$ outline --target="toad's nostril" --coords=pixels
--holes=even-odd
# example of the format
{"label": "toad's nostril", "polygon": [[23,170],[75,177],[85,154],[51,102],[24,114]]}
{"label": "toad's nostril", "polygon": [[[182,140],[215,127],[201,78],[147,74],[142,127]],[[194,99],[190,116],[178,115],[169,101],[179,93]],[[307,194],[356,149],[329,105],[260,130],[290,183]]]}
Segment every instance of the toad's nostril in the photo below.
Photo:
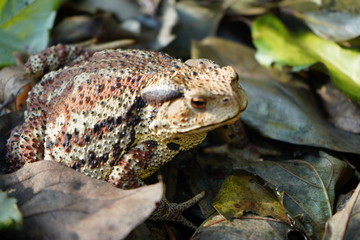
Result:
{"label": "toad's nostril", "polygon": [[226,97],[225,96],[222,100],[223,105],[224,104],[228,104],[230,102],[230,98]]}

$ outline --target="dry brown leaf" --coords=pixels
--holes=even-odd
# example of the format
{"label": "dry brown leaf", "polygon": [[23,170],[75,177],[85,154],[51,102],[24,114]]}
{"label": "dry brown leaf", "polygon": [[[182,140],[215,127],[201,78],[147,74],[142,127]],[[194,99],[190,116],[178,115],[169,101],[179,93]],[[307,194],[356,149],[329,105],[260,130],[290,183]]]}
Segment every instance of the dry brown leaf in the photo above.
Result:
{"label": "dry brown leaf", "polygon": [[118,22],[115,19],[110,13],[104,13],[100,12],[91,16],[87,15],[80,15],[72,16],[65,18],[54,28],[52,36],[52,41],[51,45],[55,45],[55,43],[75,43],[84,41],[90,39],[97,39],[98,42],[103,42],[120,39],[126,38],[133,37],[132,35],[120,29]]}
{"label": "dry brown leaf", "polygon": [[0,176],[0,187],[8,192],[10,196],[18,199],[19,208],[24,217],[24,226],[23,231],[27,238],[38,239],[121,239],[127,236],[130,231],[145,220],[155,208],[162,195],[162,187],[160,183],[131,190],[123,190],[116,188],[105,182],[90,178],[56,162],[50,161],[41,161],[27,165],[15,173]]}
{"label": "dry brown leaf", "polygon": [[328,116],[329,114],[329,119],[333,124],[342,129],[355,133],[360,133],[360,106],[347,98],[337,89],[330,83],[328,83],[318,90],[318,94],[319,94],[322,100],[323,104],[326,109]]}
{"label": "dry brown leaf", "polygon": [[352,239],[356,239],[359,237],[360,231],[359,227],[360,221],[360,183],[354,192],[352,196],[348,201],[346,205],[342,210],[338,212],[333,216],[332,216],[326,224],[325,234],[323,240]]}
{"label": "dry brown leaf", "polygon": [[34,84],[31,77],[26,73],[23,66],[13,66],[4,68],[0,72],[0,102],[12,102],[16,97],[16,108],[14,104],[9,107],[13,110],[22,110],[22,108],[25,104],[26,97],[28,92]]}

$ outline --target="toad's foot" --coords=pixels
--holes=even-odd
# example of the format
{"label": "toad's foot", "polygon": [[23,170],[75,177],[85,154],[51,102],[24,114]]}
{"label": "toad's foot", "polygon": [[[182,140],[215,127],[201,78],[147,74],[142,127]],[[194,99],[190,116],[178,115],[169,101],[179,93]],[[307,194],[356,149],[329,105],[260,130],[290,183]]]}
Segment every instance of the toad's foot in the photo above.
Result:
{"label": "toad's foot", "polygon": [[150,216],[150,220],[157,221],[168,221],[177,222],[183,224],[183,225],[193,229],[194,229],[198,228],[192,223],[182,216],[183,211],[184,211],[198,202],[205,196],[205,192],[203,191],[192,198],[182,203],[173,203],[164,198],[159,202],[157,207],[154,213]]}

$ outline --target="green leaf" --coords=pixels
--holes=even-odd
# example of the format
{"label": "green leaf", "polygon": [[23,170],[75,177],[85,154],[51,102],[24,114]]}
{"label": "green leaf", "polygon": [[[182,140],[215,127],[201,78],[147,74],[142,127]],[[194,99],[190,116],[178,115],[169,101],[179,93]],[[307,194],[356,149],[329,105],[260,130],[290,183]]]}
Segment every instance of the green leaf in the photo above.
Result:
{"label": "green leaf", "polygon": [[300,69],[307,67],[318,62],[323,63],[327,68],[334,84],[338,88],[353,100],[360,101],[360,68],[358,67],[360,60],[360,51],[343,48],[333,42],[320,38],[308,30],[303,29],[295,31],[290,30],[278,19],[274,16],[269,14],[258,18],[253,22],[252,29],[252,34],[255,46],[259,50],[256,54],[256,59],[264,65],[268,66],[272,65],[278,68],[285,66],[291,66]]}
{"label": "green leaf", "polygon": [[283,199],[283,203],[285,207],[291,215],[306,233],[314,239],[321,239],[326,221],[332,216],[333,212],[335,193],[335,186],[341,175],[345,173],[348,167],[346,163],[335,158],[321,151],[319,155],[312,154],[307,155],[301,159],[282,161],[271,161],[239,163],[236,167],[250,172],[260,177],[270,185],[270,186],[279,193],[279,197]]}
{"label": "green leaf", "polygon": [[31,53],[42,50],[47,46],[49,31],[53,24],[55,17],[55,9],[58,7],[60,0],[5,0],[0,3],[0,66],[3,66],[15,63],[15,59],[13,58],[11,53],[14,51],[25,51]]}
{"label": "green leaf", "polygon": [[22,224],[22,216],[19,210],[18,209],[16,202],[17,202],[15,198],[9,198],[5,192],[0,191],[0,230],[8,229],[13,228],[19,228]]}

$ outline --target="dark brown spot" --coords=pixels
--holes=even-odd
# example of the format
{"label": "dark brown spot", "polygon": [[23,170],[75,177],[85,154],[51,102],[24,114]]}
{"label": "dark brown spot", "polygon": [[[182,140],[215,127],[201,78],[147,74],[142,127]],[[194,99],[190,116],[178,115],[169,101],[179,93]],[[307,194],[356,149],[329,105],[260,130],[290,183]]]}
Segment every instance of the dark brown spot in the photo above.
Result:
{"label": "dark brown spot", "polygon": [[83,138],[85,142],[89,142],[91,138],[89,135],[84,135],[84,137]]}
{"label": "dark brown spot", "polygon": [[65,146],[65,151],[68,152],[70,152],[72,145],[72,134],[67,133],[66,135],[65,133],[65,140],[63,144],[64,148]]}
{"label": "dark brown spot", "polygon": [[122,123],[122,118],[123,117],[119,116],[115,118],[114,121],[116,125],[118,125]]}
{"label": "dark brown spot", "polygon": [[96,133],[100,131],[101,129],[100,124],[98,123],[96,123],[93,128],[93,132]]}
{"label": "dark brown spot", "polygon": [[146,147],[152,149],[157,147],[158,146],[158,142],[157,142],[153,140],[149,140],[145,142]]}
{"label": "dark brown spot", "polygon": [[104,85],[97,85],[96,89],[97,87],[97,92],[99,93],[103,91],[104,89]]}
{"label": "dark brown spot", "polygon": [[90,160],[92,160],[96,158],[96,154],[94,152],[90,152],[88,156]]}
{"label": "dark brown spot", "polygon": [[73,165],[72,163],[71,168],[72,168],[76,170],[80,170],[79,169],[84,166],[85,162],[82,160],[77,160]]}
{"label": "dark brown spot", "polygon": [[171,142],[167,144],[167,147],[171,150],[178,151],[180,148],[180,144],[174,143],[175,142]]}

